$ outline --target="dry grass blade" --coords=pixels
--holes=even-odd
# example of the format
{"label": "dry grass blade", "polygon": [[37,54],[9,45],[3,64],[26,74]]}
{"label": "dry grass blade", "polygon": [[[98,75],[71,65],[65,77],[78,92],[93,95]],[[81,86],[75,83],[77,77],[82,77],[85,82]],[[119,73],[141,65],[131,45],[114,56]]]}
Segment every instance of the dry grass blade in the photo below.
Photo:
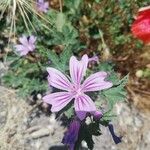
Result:
{"label": "dry grass blade", "polygon": [[0,10],[1,12],[0,17],[0,21],[3,17],[3,15],[6,10],[8,6],[8,5],[9,4],[0,2]]}
{"label": "dry grass blade", "polygon": [[15,35],[16,29],[16,23],[17,15],[20,14],[22,18],[26,28],[29,34],[31,33],[30,27],[36,32],[34,25],[30,19],[29,14],[33,14],[31,15],[36,18],[38,17],[42,19],[45,23],[44,27],[45,26],[48,28],[46,29],[51,29],[45,24],[49,23],[48,24],[52,25],[49,19],[45,18],[43,14],[39,13],[36,8],[37,2],[33,0],[0,0],[0,9],[1,13],[0,16],[0,20],[2,19],[5,12],[6,12],[7,16],[5,17],[9,19],[7,20],[10,20],[10,31],[9,38],[13,35]]}
{"label": "dry grass blade", "polygon": [[[26,9],[28,9],[29,12],[33,14],[31,15],[37,16],[47,23],[51,25],[52,25],[51,21],[47,18],[43,17],[45,16],[43,15],[36,10],[36,8],[33,9],[33,7],[29,5],[29,2],[28,4],[25,0],[24,2]],[[33,5],[36,7],[37,3],[35,2],[33,2]],[[32,0],[28,0],[30,1]]]}
{"label": "dry grass blade", "polygon": [[16,24],[15,20],[16,10],[17,6],[15,0],[13,0],[12,14],[11,21],[10,34],[9,38],[11,36],[11,32],[12,34],[14,30],[14,34],[16,29]]}
{"label": "dry grass blade", "polygon": [[30,34],[30,30],[27,22],[26,19],[24,12],[25,11],[21,8],[24,7],[19,3],[18,2],[18,7],[20,11],[22,17],[26,27],[27,30]]}

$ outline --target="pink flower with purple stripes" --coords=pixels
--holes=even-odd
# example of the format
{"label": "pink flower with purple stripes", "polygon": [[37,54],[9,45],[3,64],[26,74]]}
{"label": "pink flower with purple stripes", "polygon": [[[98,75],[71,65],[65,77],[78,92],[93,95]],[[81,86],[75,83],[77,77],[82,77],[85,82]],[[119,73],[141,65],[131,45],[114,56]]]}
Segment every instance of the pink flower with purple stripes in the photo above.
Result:
{"label": "pink flower with purple stripes", "polygon": [[80,120],[82,120],[86,117],[86,113],[91,113],[91,114],[95,113],[96,109],[96,107],[94,103],[91,99],[86,93],[91,92],[103,90],[112,87],[112,83],[108,81],[105,81],[106,77],[107,77],[107,73],[103,71],[98,72],[91,75],[86,79],[83,82],[83,79],[87,69],[89,59],[87,55],[84,55],[80,61],[78,61],[74,55],[70,59],[70,77],[68,77],[61,73],[60,71],[50,67],[46,68],[49,74],[48,79],[49,84],[54,87],[58,89],[63,90],[63,92],[58,92],[47,95],[43,97],[44,102],[45,102],[52,105],[51,110],[53,112],[57,112],[61,110],[62,109],[73,100],[74,100],[74,106],[76,114]]}

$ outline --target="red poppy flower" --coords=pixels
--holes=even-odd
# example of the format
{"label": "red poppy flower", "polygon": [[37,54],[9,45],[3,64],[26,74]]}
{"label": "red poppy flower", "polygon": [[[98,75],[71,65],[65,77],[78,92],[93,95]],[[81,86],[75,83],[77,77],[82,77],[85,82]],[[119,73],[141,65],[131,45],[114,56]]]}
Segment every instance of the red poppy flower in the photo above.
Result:
{"label": "red poppy flower", "polygon": [[133,23],[131,27],[131,32],[132,30],[133,35],[141,40],[145,43],[147,44],[150,43],[150,7],[146,7],[146,9],[144,8],[139,11],[138,16],[137,16],[135,21]]}

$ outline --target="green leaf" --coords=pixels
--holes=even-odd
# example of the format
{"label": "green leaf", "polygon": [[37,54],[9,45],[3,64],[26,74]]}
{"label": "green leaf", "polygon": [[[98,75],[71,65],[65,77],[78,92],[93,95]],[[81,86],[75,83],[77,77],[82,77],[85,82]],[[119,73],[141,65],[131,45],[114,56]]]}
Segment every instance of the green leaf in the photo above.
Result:
{"label": "green leaf", "polygon": [[79,9],[80,3],[81,5],[82,0],[64,0],[64,5],[70,9]]}
{"label": "green leaf", "polygon": [[57,70],[59,67],[59,62],[60,64],[59,59],[59,58],[57,54],[54,52],[50,50],[48,50],[47,53],[47,55],[50,61],[52,61],[52,63],[55,67],[56,65]]}
{"label": "green leaf", "polygon": [[102,118],[100,120],[101,125],[102,123],[101,122],[105,123],[106,122],[110,122],[108,121],[113,120],[111,119],[117,117],[112,111],[111,109],[110,111],[108,111],[104,113]]}
{"label": "green leaf", "polygon": [[119,86],[120,84],[123,88],[127,83],[129,78],[129,74],[126,75],[126,76],[121,79],[118,83]]}
{"label": "green leaf", "polygon": [[72,105],[69,109],[64,112],[64,113],[68,119],[72,117],[74,114],[74,110]]}
{"label": "green leaf", "polygon": [[115,85],[119,85],[122,84],[120,85],[125,86],[128,80],[128,77],[130,76],[127,75],[123,78],[120,80],[117,74],[114,70],[113,67],[114,69],[114,64],[111,62],[103,62],[99,64],[98,69],[101,71],[105,71],[109,74],[110,74],[107,79],[107,80],[112,82],[114,86]]}
{"label": "green leaf", "polygon": [[66,18],[64,14],[63,13],[59,13],[58,15],[57,13],[56,24],[55,22],[56,27],[59,32],[62,32],[62,29],[66,22]]}
{"label": "green leaf", "polygon": [[100,126],[99,127],[99,122],[92,122],[94,123],[90,123],[88,126],[88,129],[91,135],[93,135],[97,136],[101,135]]}
{"label": "green leaf", "polygon": [[114,64],[111,62],[103,62],[98,65],[98,69],[102,71],[111,72],[113,71]]}
{"label": "green leaf", "polygon": [[60,67],[63,71],[64,72],[69,69],[68,66],[70,58],[72,55],[71,47],[67,46],[69,47],[66,47],[60,55],[60,59],[61,63],[60,62]]}
{"label": "green leaf", "polygon": [[89,131],[89,129],[87,125],[86,124],[82,124],[81,128],[80,129],[78,140],[78,142],[77,140],[75,147],[76,145],[75,149],[77,150],[80,149],[81,142],[84,140],[84,142],[85,140],[87,144],[89,149],[92,150],[93,150],[94,146],[94,142],[92,138],[92,135]]}
{"label": "green leaf", "polygon": [[82,0],[75,0],[74,2],[74,6],[77,10],[78,9],[80,5]]}
{"label": "green leaf", "polygon": [[125,90],[123,85],[121,83],[119,86],[111,88],[107,90],[103,91],[103,94],[108,103],[110,109],[112,109],[114,105],[115,104],[119,101],[123,101],[126,97],[127,93]]}
{"label": "green leaf", "polygon": [[95,0],[96,3],[99,3],[101,1],[99,0]]}

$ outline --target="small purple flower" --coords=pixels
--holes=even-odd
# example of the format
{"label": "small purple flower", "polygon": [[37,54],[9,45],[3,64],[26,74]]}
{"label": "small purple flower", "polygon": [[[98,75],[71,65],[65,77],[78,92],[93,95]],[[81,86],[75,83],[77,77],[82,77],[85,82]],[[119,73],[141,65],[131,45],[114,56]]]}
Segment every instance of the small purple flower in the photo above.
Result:
{"label": "small purple flower", "polygon": [[114,131],[114,128],[112,124],[109,124],[108,127],[114,142],[116,143],[114,144],[119,144],[121,142],[122,136],[118,137],[118,135],[117,137]]}
{"label": "small purple flower", "polygon": [[27,55],[31,50],[31,52],[35,50],[35,45],[36,37],[32,35],[32,36],[27,37],[23,35],[23,36],[19,38],[19,40],[21,44],[16,45],[15,47],[17,52],[20,52],[18,53],[22,56]]}
{"label": "small purple flower", "polygon": [[44,1],[45,0],[37,0],[37,7],[38,11],[46,13],[48,11],[49,7],[49,3]]}
{"label": "small purple flower", "polygon": [[62,143],[68,145],[69,146],[69,150],[74,150],[74,148],[75,144],[78,139],[78,135],[80,128],[80,124],[79,120],[76,119],[72,121],[69,127],[69,128],[66,132],[63,138]]}
{"label": "small purple flower", "polygon": [[86,117],[86,113],[93,113],[96,111],[96,107],[94,103],[91,99],[87,94],[84,94],[87,92],[98,91],[112,87],[112,83],[104,80],[107,76],[107,73],[103,71],[98,72],[91,75],[81,84],[81,80],[82,81],[87,69],[88,61],[88,56],[84,55],[80,61],[77,60],[73,55],[70,59],[70,76],[71,76],[70,80],[58,70],[54,69],[55,68],[48,67],[47,70],[49,74],[48,79],[49,84],[54,87],[58,89],[64,90],[64,92],[57,92],[47,95],[43,97],[44,102],[45,102],[52,105],[51,110],[53,112],[57,112],[64,108],[67,104],[74,100],[74,103],[75,111],[79,119],[82,120]]}
{"label": "small purple flower", "polygon": [[99,60],[98,56],[94,56],[90,58],[89,57],[89,62],[96,63],[94,62],[98,63],[99,61]]}

